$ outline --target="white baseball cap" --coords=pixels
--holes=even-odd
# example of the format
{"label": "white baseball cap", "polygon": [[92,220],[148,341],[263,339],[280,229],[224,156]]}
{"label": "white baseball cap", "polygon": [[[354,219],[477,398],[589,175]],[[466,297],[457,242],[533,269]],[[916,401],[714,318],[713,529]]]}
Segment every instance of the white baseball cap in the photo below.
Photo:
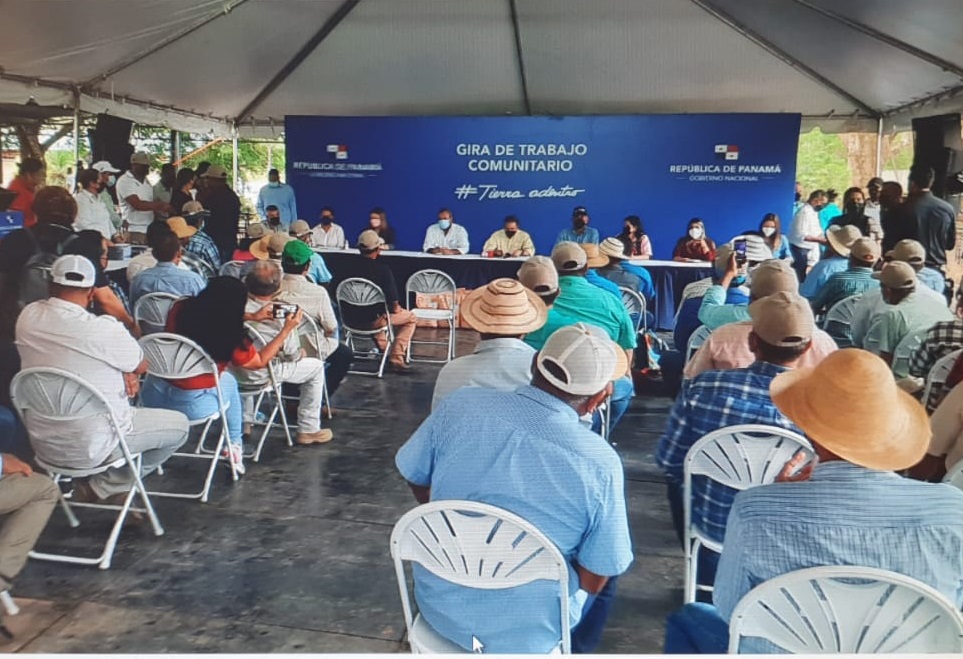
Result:
{"label": "white baseball cap", "polygon": [[51,278],[54,283],[65,287],[84,288],[93,288],[96,280],[96,274],[93,264],[85,257],[78,255],[65,255],[58,258],[51,266]]}
{"label": "white baseball cap", "polygon": [[536,368],[549,384],[564,392],[576,395],[593,395],[602,391],[608,383],[625,375],[628,369],[626,353],[614,343],[602,329],[585,323],[578,323],[558,329],[550,336],[536,357]]}
{"label": "white baseball cap", "polygon": [[90,168],[102,173],[119,173],[120,170],[115,167],[108,161],[102,160],[95,163]]}

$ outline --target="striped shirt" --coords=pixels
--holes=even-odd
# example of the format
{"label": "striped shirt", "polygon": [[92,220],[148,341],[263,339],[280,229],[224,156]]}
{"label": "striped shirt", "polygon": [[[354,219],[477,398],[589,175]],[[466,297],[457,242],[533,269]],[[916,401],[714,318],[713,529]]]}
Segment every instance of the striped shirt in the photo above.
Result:
{"label": "striped shirt", "polygon": [[[963,604],[963,493],[951,485],[925,483],[839,461],[819,464],[808,482],[767,484],[737,494],[732,507],[712,598],[722,617],[728,621],[737,602],[751,589],[764,581],[789,572],[815,566],[849,565],[890,570],[916,579],[936,589],[960,608]],[[772,651],[770,647],[752,647],[752,651]],[[749,641],[743,641],[742,651],[748,650]]]}
{"label": "striped shirt", "polygon": [[[921,378],[927,378],[931,370],[939,359],[952,352],[963,347],[963,320],[959,319],[939,322],[929,329],[921,343],[911,356],[909,363],[909,375]],[[948,391],[944,386],[934,386],[928,401],[923,401],[928,411],[933,412]]]}
{"label": "striped shirt", "polygon": [[221,268],[221,260],[219,250],[211,237],[202,230],[193,235],[184,249],[185,253],[190,255],[205,262],[212,268],[215,273]]}
{"label": "striped shirt", "polygon": [[[662,469],[668,481],[679,484],[683,483],[683,466],[686,455],[693,444],[708,433],[725,427],[742,424],[761,424],[779,427],[802,434],[800,430],[774,406],[769,395],[769,387],[773,377],[789,369],[772,364],[758,361],[745,368],[722,371],[708,371],[690,380],[685,381],[672,409],[666,429],[660,440],[655,460]],[[732,500],[736,491],[704,477],[694,477],[693,485],[692,521],[712,539],[722,542]]]}
{"label": "striped shirt", "polygon": [[833,274],[819,290],[811,304],[815,311],[828,310],[836,303],[850,296],[861,294],[867,290],[879,287],[879,281],[872,278],[872,268],[866,267],[852,267],[844,271]]}

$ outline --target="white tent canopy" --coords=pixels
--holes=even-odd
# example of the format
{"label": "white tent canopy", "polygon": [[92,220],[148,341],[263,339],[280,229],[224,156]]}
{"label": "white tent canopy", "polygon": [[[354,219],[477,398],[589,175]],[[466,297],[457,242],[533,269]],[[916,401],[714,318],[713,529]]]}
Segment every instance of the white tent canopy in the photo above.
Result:
{"label": "white tent canopy", "polygon": [[691,112],[802,112],[807,125],[818,124],[832,130],[877,130],[880,124],[903,127],[911,116],[963,109],[963,3],[959,0],[507,0],[86,0],[0,0],[4,27],[0,45],[0,103],[38,103],[112,114],[145,123],[226,137],[236,125],[242,136],[280,137],[285,114],[337,115],[546,114],[550,115]]}

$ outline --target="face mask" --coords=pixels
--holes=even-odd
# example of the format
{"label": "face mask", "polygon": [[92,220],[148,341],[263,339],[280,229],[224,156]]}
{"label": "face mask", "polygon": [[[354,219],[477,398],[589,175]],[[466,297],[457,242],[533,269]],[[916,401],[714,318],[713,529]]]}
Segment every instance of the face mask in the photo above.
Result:
{"label": "face mask", "polygon": [[764,236],[766,237],[770,237],[774,235],[776,230],[775,231],[775,227],[762,227],[761,231]]}
{"label": "face mask", "polygon": [[573,227],[577,230],[581,230],[586,226],[586,222],[584,218],[577,218],[573,220]]}
{"label": "face mask", "polygon": [[511,238],[515,236],[517,232],[516,230],[505,230],[505,235],[509,238]]}
{"label": "face mask", "polygon": [[116,177],[113,175],[109,175],[107,182],[107,186],[109,187],[113,187],[116,183]]}
{"label": "face mask", "polygon": [[280,224],[280,218],[278,217],[268,217],[268,223],[272,225],[276,226]]}
{"label": "face mask", "polygon": [[624,228],[624,233],[629,234],[633,232],[632,226],[630,225],[626,225]]}
{"label": "face mask", "polygon": [[334,218],[330,216],[322,216],[321,219],[321,223],[324,225],[330,225],[333,221]]}
{"label": "face mask", "polygon": [[445,230],[449,229],[451,225],[451,221],[449,220],[439,220],[438,223],[439,227],[443,230]]}
{"label": "face mask", "polygon": [[694,240],[700,240],[703,236],[703,230],[700,228],[691,228],[688,232],[689,237]]}
{"label": "face mask", "polygon": [[847,207],[851,214],[862,214],[864,208],[864,204],[856,203],[851,203],[847,205]]}
{"label": "face mask", "polygon": [[273,182],[269,182],[269,186],[273,188],[277,188],[280,187],[280,182],[275,181]]}
{"label": "face mask", "polygon": [[372,228],[379,228],[381,225],[381,220],[379,219],[372,219],[368,222]]}

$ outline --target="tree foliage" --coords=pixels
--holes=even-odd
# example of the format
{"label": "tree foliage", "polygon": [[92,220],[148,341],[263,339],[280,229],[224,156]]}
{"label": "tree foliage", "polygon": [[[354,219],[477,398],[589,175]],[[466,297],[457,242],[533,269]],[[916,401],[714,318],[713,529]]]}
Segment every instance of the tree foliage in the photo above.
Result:
{"label": "tree foliage", "polygon": [[802,185],[805,193],[819,188],[824,189],[833,188],[841,193],[853,184],[853,174],[851,170],[845,145],[838,135],[823,133],[818,127],[811,131],[800,135],[797,159],[797,179]]}

